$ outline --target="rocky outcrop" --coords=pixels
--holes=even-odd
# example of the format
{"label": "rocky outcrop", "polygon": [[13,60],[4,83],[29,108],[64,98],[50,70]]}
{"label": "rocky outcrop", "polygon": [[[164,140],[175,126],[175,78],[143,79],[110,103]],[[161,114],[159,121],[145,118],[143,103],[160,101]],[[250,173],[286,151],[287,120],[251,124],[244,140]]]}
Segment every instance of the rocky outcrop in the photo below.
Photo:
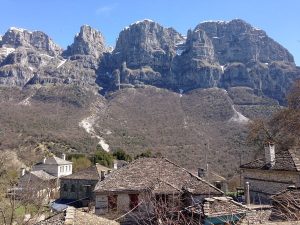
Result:
{"label": "rocky outcrop", "polygon": [[178,92],[185,92],[193,89],[217,87],[228,89],[232,87],[244,87],[251,88],[256,95],[275,99],[283,104],[285,100],[285,96],[294,80],[300,77],[300,68],[295,66],[293,56],[283,47],[271,38],[264,32],[239,19],[227,22],[221,21],[213,21],[200,23],[193,30],[189,30],[186,38],[172,28],[166,28],[148,19],[132,24],[121,31],[113,51],[108,50],[102,34],[89,26],[85,25],[80,28],[80,32],[75,36],[74,41],[64,52],[43,32],[12,28],[7,31],[0,42],[0,67],[2,71],[0,76],[2,85],[28,85],[54,83],[86,85],[96,89],[103,89],[102,93],[128,87],[148,85],[169,89]]}
{"label": "rocky outcrop", "polygon": [[[121,31],[117,41],[116,46],[112,53],[107,53],[101,62],[98,79],[98,83],[105,88],[111,85],[108,81],[111,81],[110,77],[114,78],[117,73],[120,77],[120,81],[123,85],[141,83],[167,87],[165,83],[164,76],[170,73],[173,58],[182,51],[185,38],[172,28],[165,28],[158,24],[150,20],[143,20],[130,25]],[[116,87],[116,83],[111,84]]]}
{"label": "rocky outcrop", "polygon": [[[93,89],[98,89],[95,82],[96,78],[96,71],[98,67],[98,58],[103,54],[104,48],[104,43],[102,35],[94,30],[87,26],[82,26],[80,35],[75,39],[75,43],[71,47],[71,52],[67,59],[62,57],[62,49],[57,45],[44,33],[36,31],[32,32],[27,30],[14,28],[9,29],[3,37],[2,45],[0,49],[0,84],[10,86],[18,86],[22,87],[26,85],[43,84],[74,84],[88,86]],[[101,42],[94,43],[97,39]]]}
{"label": "rocky outcrop", "polygon": [[177,89],[181,89],[185,91],[197,88],[207,88],[214,87],[218,86],[221,74],[221,70],[220,69],[214,53],[214,47],[210,38],[206,34],[202,29],[196,29],[192,31],[189,29],[185,45],[185,49],[182,54],[177,56],[174,60],[172,66],[172,72],[174,77],[171,83],[173,87]]}
{"label": "rocky outcrop", "polygon": [[31,48],[35,50],[43,52],[51,56],[56,56],[61,54],[62,50],[62,49],[49,38],[49,36],[44,33],[40,31],[35,31],[31,32],[27,30],[18,28],[10,28],[4,35],[2,38],[2,46],[6,47],[15,48],[22,47]]}
{"label": "rocky outcrop", "polygon": [[63,55],[68,57],[76,55],[88,55],[97,58],[102,57],[103,53],[107,51],[105,44],[104,38],[102,34],[96,30],[87,25],[83,25],[80,29],[80,32],[76,35],[74,39],[74,43],[68,47],[66,51],[64,51]]}
{"label": "rocky outcrop", "polygon": [[265,31],[253,27],[244,21],[239,19],[236,19],[228,22],[222,21],[216,21],[204,22],[197,25],[196,29],[204,30],[206,34],[210,37],[213,43],[215,51],[215,54],[221,65],[232,62],[240,62],[244,63],[260,61],[260,62],[267,63],[274,61],[281,61],[294,63],[293,57],[286,49],[269,37],[267,35]]}

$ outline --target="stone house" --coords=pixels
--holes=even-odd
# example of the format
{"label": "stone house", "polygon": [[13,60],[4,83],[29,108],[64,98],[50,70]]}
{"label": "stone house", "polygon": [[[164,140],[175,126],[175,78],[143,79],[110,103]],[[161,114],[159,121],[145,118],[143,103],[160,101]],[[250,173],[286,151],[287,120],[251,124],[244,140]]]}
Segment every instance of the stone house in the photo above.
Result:
{"label": "stone house", "polygon": [[51,198],[53,198],[55,193],[57,182],[57,178],[49,174],[42,170],[36,171],[25,171],[25,169],[22,169],[22,173],[18,183],[17,194],[22,201],[27,201],[25,200],[33,201],[37,200],[38,201],[48,202]]}
{"label": "stone house", "polygon": [[94,193],[93,191],[97,182],[103,180],[111,171],[111,169],[101,165],[97,163],[97,164],[67,176],[61,177],[60,180],[60,200],[68,200],[77,203],[73,205],[81,206],[85,206],[92,201],[94,201]]}
{"label": "stone house", "polygon": [[41,162],[37,163],[32,167],[31,171],[27,171],[23,168],[21,171],[21,175],[18,184],[17,190],[19,197],[23,199],[30,196],[34,196],[39,197],[44,196],[46,200],[50,198],[56,198],[57,191],[59,186],[59,178],[68,175],[72,174],[72,162],[65,160],[65,154],[63,154],[63,158],[59,158],[55,156],[44,158]]}
{"label": "stone house", "polygon": [[179,207],[182,207],[203,201],[204,198],[214,196],[222,196],[224,193],[213,185],[183,168],[165,158],[139,158],[126,166],[113,172],[104,180],[98,182],[94,190],[96,198],[95,213],[99,215],[115,211],[122,213],[137,209],[144,210],[151,200],[163,200],[168,204],[175,204]]}
{"label": "stone house", "polygon": [[197,175],[202,178],[204,179],[215,186],[219,189],[226,193],[228,191],[228,187],[226,178],[223,177],[210,169],[208,171],[208,168],[202,169],[204,168],[198,168]]}
{"label": "stone house", "polygon": [[65,154],[62,154],[62,158],[61,158],[54,156],[46,158],[46,157],[40,162],[36,164],[32,167],[32,171],[37,171],[42,170],[53,176],[57,177],[58,178],[72,174],[72,162],[66,160],[65,158]]}
{"label": "stone house", "polygon": [[271,143],[267,143],[265,147],[265,157],[258,159],[240,166],[242,170],[244,179],[245,182],[249,182],[250,202],[255,203],[270,203],[270,197],[275,194],[283,190],[292,185],[299,186],[300,182],[300,149],[296,148],[275,152],[275,145]]}

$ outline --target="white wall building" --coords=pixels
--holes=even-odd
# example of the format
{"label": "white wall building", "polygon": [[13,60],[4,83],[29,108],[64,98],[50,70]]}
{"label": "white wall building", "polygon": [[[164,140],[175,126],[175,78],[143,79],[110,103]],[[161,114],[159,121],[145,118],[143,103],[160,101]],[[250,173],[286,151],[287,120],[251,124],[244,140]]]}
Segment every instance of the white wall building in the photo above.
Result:
{"label": "white wall building", "polygon": [[62,158],[61,158],[54,156],[48,158],[44,158],[43,161],[36,164],[32,167],[32,171],[35,171],[42,170],[50,174],[51,175],[56,177],[59,178],[63,176],[71,175],[72,173],[72,162],[65,160],[65,155],[64,153]]}

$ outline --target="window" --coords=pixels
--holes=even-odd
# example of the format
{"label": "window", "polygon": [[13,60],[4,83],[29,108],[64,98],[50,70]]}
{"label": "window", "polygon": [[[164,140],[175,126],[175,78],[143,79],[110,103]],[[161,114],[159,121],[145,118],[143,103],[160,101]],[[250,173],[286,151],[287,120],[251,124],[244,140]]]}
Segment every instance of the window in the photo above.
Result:
{"label": "window", "polygon": [[109,195],[108,198],[108,209],[112,211],[113,210],[117,210],[117,197],[119,196],[115,195]]}
{"label": "window", "polygon": [[68,188],[67,184],[64,184],[63,186],[63,190],[66,192],[68,192]]}
{"label": "window", "polygon": [[73,183],[71,186],[71,192],[75,192],[75,185]]}
{"label": "window", "polygon": [[138,204],[139,203],[138,194],[129,194],[130,203],[129,204],[130,209],[131,209],[135,208]]}
{"label": "window", "polygon": [[87,195],[91,194],[91,186],[87,185],[86,188],[86,193]]}
{"label": "window", "polygon": [[68,166],[65,166],[65,170],[67,173],[68,169]]}

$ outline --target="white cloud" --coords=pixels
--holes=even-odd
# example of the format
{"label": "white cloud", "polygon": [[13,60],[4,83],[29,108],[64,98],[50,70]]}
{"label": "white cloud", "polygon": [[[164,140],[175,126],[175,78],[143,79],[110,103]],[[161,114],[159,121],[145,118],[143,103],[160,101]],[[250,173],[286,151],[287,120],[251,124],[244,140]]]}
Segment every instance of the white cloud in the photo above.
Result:
{"label": "white cloud", "polygon": [[111,13],[113,9],[115,9],[117,5],[115,4],[111,5],[109,5],[101,6],[96,9],[96,14],[99,15],[109,15]]}

